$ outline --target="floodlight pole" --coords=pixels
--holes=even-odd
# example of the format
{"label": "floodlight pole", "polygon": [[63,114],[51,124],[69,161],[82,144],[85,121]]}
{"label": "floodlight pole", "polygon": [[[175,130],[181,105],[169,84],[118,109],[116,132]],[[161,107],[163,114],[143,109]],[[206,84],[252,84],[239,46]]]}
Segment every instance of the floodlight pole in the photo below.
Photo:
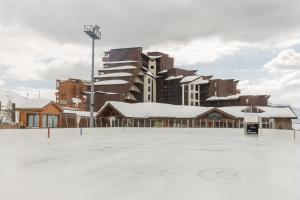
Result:
{"label": "floodlight pole", "polygon": [[94,111],[94,54],[95,40],[96,39],[92,38],[92,61],[91,78],[91,87],[90,104],[90,127],[93,128],[94,124],[94,113],[93,115]]}
{"label": "floodlight pole", "polygon": [[92,38],[92,61],[91,78],[91,85],[90,102],[90,126],[91,128],[94,127],[94,53],[95,43],[95,39],[100,39],[101,37],[101,32],[99,31],[100,27],[97,25],[84,25],[84,32],[89,36]]}

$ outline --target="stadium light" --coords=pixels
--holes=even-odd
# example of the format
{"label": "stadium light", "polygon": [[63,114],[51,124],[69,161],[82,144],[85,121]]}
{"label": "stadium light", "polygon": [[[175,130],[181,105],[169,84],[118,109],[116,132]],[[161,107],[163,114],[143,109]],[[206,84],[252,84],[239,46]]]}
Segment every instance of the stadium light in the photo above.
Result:
{"label": "stadium light", "polygon": [[90,102],[90,126],[91,128],[94,127],[94,56],[95,40],[97,39],[101,39],[101,32],[99,31],[100,27],[97,25],[84,25],[84,31],[88,36],[92,38],[92,61],[91,78],[91,85]]}

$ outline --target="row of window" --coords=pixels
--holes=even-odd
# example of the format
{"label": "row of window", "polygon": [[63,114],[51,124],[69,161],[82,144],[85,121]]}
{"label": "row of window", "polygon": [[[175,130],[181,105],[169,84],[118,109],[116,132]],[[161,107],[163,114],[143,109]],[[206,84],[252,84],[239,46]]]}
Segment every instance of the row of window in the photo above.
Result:
{"label": "row of window", "polygon": [[[58,127],[58,116],[56,115],[42,115],[42,127],[45,128],[54,128]],[[28,127],[31,128],[38,128],[39,126],[39,115],[35,114],[30,114],[27,116],[28,122]]]}

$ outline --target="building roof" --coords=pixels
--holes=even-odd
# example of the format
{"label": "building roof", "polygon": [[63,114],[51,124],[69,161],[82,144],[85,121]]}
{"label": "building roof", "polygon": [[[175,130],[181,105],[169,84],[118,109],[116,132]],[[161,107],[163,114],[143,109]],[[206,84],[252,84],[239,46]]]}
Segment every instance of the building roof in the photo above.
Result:
{"label": "building roof", "polygon": [[[254,113],[257,114],[259,117],[264,118],[297,118],[297,117],[290,107],[279,107],[261,106],[260,106],[255,107],[264,112],[258,113]],[[219,107],[218,109],[231,115],[237,118],[242,118],[246,115],[249,114],[242,111],[249,107],[250,106],[231,106],[229,107]]]}
{"label": "building roof", "polygon": [[183,78],[183,75],[180,75],[176,76],[170,76],[165,79],[166,81],[170,80],[179,79]]}
{"label": "building roof", "polygon": [[122,72],[117,72],[115,73],[110,73],[102,74],[97,77],[94,78],[102,78],[117,77],[126,77],[134,75],[132,73]]}
{"label": "building roof", "polygon": [[236,100],[240,98],[240,96],[238,95],[232,95],[224,97],[212,96],[206,99],[206,101],[221,101],[232,100]]}
{"label": "building roof", "polygon": [[154,59],[161,58],[163,56],[161,55],[155,56],[147,55],[150,59]]}
{"label": "building roof", "polygon": [[96,82],[95,81],[94,85],[116,85],[127,84],[128,82],[129,81],[114,79],[116,80],[107,80]]}
{"label": "building roof", "polygon": [[136,66],[128,65],[123,65],[125,66],[111,67],[103,69],[98,70],[100,71],[110,71],[125,70],[132,69],[136,69]]}
{"label": "building roof", "polygon": [[[28,99],[22,101],[17,104],[16,105],[16,109],[41,109],[45,107],[50,104],[52,104],[56,105],[55,102],[47,99],[30,99],[26,100]],[[61,109],[58,105],[57,107],[61,110]]]}
{"label": "building roof", "polygon": [[107,106],[111,106],[115,108],[119,113],[127,117],[138,118],[150,118],[154,117],[169,118],[167,117],[174,118],[193,118],[199,115],[199,113],[203,113],[206,112],[212,108],[208,107],[203,107],[187,106],[177,105],[158,103],[144,102],[146,103],[136,103],[132,104],[123,102],[109,101],[99,110],[98,114],[100,114]]}
{"label": "building roof", "polygon": [[264,112],[260,113],[246,113],[242,111],[249,107],[247,106],[241,106],[221,107],[217,108],[213,107],[187,106],[158,103],[144,102],[146,103],[136,103],[132,104],[123,102],[112,101],[108,101],[99,111],[97,115],[101,115],[102,111],[104,111],[106,107],[111,106],[122,115],[126,117],[135,118],[195,118],[197,117],[213,111],[219,111],[230,116],[237,118],[243,118],[250,115],[256,115],[262,118],[298,118],[291,109],[290,107],[256,107]]}
{"label": "building roof", "polygon": [[103,62],[103,64],[115,64],[130,63],[135,63],[140,61],[128,60],[120,60],[122,61],[117,61]]}
{"label": "building roof", "polygon": [[197,75],[193,75],[191,76],[186,76],[179,82],[182,83],[187,83],[195,80],[201,77],[202,76]]}

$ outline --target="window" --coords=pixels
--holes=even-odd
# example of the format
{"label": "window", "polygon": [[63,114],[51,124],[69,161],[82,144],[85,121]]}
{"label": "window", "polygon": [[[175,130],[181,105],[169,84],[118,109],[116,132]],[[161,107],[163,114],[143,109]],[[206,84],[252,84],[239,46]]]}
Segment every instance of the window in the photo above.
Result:
{"label": "window", "polygon": [[39,126],[39,116],[36,114],[30,114],[26,117],[28,117],[28,127],[31,128],[38,128]]}
{"label": "window", "polygon": [[45,128],[47,127],[47,115],[43,115],[42,118],[42,127]]}
{"label": "window", "polygon": [[151,86],[148,86],[148,92],[151,92]]}
{"label": "window", "polygon": [[221,113],[217,112],[213,112],[208,114],[208,119],[211,120],[221,120]]}
{"label": "window", "polygon": [[214,94],[214,96],[217,96],[217,91],[215,91]]}
{"label": "window", "polygon": [[194,106],[194,102],[191,102],[191,105]]}
{"label": "window", "polygon": [[155,62],[155,60],[153,59],[149,60],[152,62]]}
{"label": "window", "polygon": [[246,100],[246,104],[249,104],[249,99],[247,98]]}
{"label": "window", "polygon": [[151,101],[151,96],[152,95],[148,94],[148,101]]}
{"label": "window", "polygon": [[199,98],[199,94],[197,93],[195,93],[195,99],[198,100]]}
{"label": "window", "polygon": [[43,115],[42,118],[42,127],[45,128],[54,128],[58,127],[58,116],[56,115]]}
{"label": "window", "polygon": [[155,69],[154,68],[153,64],[152,66],[150,66],[151,69]]}
{"label": "window", "polygon": [[194,99],[194,93],[191,93],[191,99]]}
{"label": "window", "polygon": [[198,106],[200,104],[197,102],[195,102],[195,105]]}
{"label": "window", "polygon": [[151,82],[151,79],[149,77],[148,79],[148,84],[152,83]]}
{"label": "window", "polygon": [[215,82],[214,85],[214,87],[217,87],[217,82]]}
{"label": "window", "polygon": [[191,86],[191,90],[194,90],[194,85],[193,84],[189,85]]}
{"label": "window", "polygon": [[188,91],[188,85],[184,85],[184,91]]}

